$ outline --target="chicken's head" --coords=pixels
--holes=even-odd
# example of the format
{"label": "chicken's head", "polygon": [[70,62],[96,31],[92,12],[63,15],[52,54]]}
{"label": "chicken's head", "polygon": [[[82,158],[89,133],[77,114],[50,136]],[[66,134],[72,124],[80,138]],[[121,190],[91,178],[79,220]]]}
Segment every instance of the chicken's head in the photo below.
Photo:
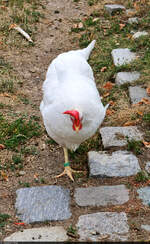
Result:
{"label": "chicken's head", "polygon": [[65,114],[71,115],[70,116],[70,118],[73,124],[72,125],[73,130],[77,132],[82,129],[82,118],[80,116],[79,112],[76,110],[68,110],[62,113]]}

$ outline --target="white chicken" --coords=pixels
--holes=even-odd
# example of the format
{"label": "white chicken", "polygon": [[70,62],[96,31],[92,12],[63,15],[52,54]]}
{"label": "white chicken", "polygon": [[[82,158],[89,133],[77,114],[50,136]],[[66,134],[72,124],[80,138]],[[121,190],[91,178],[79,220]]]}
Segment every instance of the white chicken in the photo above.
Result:
{"label": "white chicken", "polygon": [[75,50],[63,53],[59,55],[51,62],[46,75],[46,79],[43,84],[43,99],[40,105],[40,109],[46,130],[49,136],[62,146],[64,150],[65,161],[64,165],[65,169],[61,174],[55,177],[59,177],[66,174],[70,177],[72,181],[74,180],[72,174],[74,171],[70,166],[68,158],[68,148],[75,151],[79,146],[80,144],[94,134],[104,119],[108,104],[104,107],[101,101],[100,96],[95,83],[92,69],[91,68],[87,61],[92,50],[95,44],[95,40],[88,45],[88,47],[81,50]]}

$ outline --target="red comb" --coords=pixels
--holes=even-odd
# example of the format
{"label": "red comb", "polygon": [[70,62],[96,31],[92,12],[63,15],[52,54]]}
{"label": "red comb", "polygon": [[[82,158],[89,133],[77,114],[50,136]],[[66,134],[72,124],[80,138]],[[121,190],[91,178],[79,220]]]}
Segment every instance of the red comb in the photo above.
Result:
{"label": "red comb", "polygon": [[72,116],[77,120],[79,120],[79,112],[76,110],[68,110],[62,113],[64,114],[68,114]]}

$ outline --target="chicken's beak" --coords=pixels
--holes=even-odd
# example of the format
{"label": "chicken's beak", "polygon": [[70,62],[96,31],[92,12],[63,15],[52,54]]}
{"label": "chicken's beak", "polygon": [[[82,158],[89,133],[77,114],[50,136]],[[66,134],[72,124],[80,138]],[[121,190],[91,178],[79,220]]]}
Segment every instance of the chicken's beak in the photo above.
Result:
{"label": "chicken's beak", "polygon": [[75,126],[75,130],[78,134],[79,130],[79,126]]}

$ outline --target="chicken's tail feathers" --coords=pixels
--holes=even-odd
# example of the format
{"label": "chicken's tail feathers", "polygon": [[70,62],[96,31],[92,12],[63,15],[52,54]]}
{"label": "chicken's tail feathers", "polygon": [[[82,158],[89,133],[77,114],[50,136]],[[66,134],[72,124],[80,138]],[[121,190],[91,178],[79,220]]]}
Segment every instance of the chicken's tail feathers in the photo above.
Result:
{"label": "chicken's tail feathers", "polygon": [[87,47],[81,50],[81,53],[85,58],[87,61],[89,57],[91,52],[93,49],[95,45],[96,40],[93,40]]}

